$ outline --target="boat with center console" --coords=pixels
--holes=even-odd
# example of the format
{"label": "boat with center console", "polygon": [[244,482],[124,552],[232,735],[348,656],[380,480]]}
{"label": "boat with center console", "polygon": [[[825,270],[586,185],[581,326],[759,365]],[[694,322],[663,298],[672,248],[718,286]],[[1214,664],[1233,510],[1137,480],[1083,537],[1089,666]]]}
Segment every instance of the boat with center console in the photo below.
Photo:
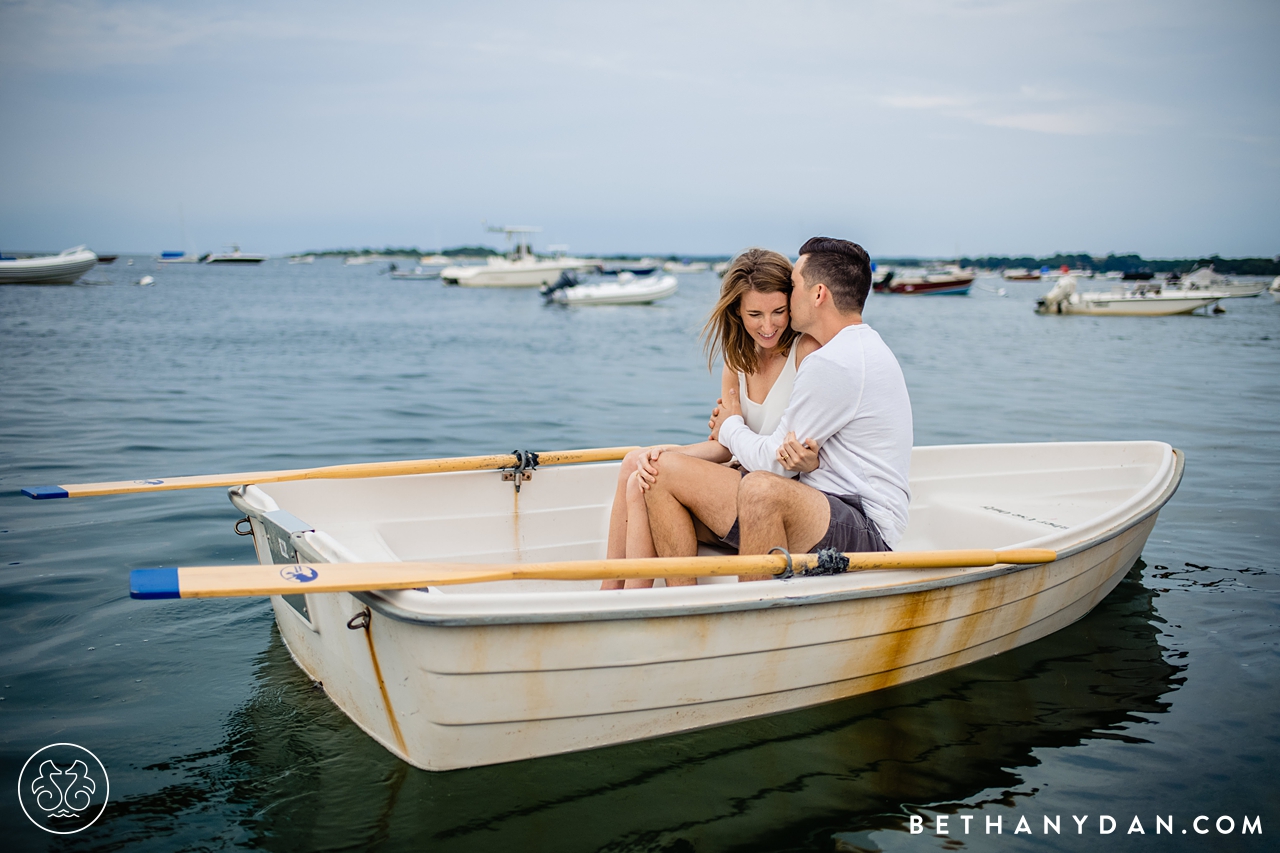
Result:
{"label": "boat with center console", "polygon": [[505,257],[490,257],[485,264],[448,266],[441,270],[440,277],[445,284],[469,287],[540,287],[550,285],[558,280],[562,272],[570,270],[578,271],[599,268],[599,261],[570,257],[539,258],[533,253],[528,236],[542,230],[536,226],[505,226],[488,230],[504,233],[514,246]]}

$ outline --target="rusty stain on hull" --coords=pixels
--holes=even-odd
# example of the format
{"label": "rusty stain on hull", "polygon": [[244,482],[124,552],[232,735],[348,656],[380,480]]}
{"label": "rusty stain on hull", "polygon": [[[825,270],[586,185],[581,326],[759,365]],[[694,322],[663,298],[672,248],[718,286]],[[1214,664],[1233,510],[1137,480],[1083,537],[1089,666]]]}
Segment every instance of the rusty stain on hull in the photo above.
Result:
{"label": "rusty stain on hull", "polygon": [[[512,491],[514,495],[512,517],[514,562],[522,562],[521,549],[520,520],[520,493],[518,487]],[[518,471],[516,477],[520,476]]]}
{"label": "rusty stain on hull", "polygon": [[386,688],[384,680],[378,660],[372,636],[372,616],[370,616],[370,623],[364,629],[373,669],[386,710],[391,731],[402,754],[407,754],[408,751]]}

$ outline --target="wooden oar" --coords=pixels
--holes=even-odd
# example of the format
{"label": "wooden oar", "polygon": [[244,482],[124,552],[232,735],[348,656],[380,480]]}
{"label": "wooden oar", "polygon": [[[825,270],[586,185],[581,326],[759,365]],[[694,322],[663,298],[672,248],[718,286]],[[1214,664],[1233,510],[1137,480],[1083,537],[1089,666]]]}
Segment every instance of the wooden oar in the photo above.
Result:
{"label": "wooden oar", "polygon": [[[509,580],[592,580],[646,578],[679,578],[762,573],[782,574],[787,567],[787,557],[780,554],[674,558],[569,561],[522,564],[492,564],[405,562],[177,567],[132,570],[130,578],[131,597],[142,599],[222,597],[394,589]],[[1048,549],[976,550],[864,553],[849,553],[849,571],[983,567],[1001,564],[1039,564],[1056,561],[1057,553]],[[816,566],[817,554],[800,554],[791,557],[796,572]]]}
{"label": "wooden oar", "polygon": [[[518,463],[513,453],[484,456],[349,464],[301,469],[176,477],[172,478],[30,487],[21,489],[23,494],[37,500],[232,486],[247,484],[317,479],[352,479],[475,470],[492,470],[515,467]],[[538,453],[538,465],[548,465],[619,460],[636,447],[614,447]]]}

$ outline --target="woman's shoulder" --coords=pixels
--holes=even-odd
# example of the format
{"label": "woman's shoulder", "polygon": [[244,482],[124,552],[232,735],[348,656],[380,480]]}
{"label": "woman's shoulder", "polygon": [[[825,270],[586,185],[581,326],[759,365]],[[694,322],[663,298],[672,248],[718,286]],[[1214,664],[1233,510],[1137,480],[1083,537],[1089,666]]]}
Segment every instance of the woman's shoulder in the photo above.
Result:
{"label": "woman's shoulder", "polygon": [[796,355],[796,362],[797,368],[804,358],[821,348],[821,345],[815,338],[808,334],[803,334],[793,345]]}

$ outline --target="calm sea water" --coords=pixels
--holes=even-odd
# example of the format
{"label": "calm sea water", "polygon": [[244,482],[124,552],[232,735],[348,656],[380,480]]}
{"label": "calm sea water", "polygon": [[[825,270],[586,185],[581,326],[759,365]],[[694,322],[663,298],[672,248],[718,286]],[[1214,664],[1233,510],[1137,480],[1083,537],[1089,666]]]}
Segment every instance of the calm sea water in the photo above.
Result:
{"label": "calm sea water", "polygon": [[[291,662],[264,601],[132,602],[126,592],[130,567],[254,562],[251,544],[231,532],[238,514],[219,490],[34,503],[16,493],[21,486],[498,452],[699,440],[718,384],[706,370],[696,336],[719,283],[713,275],[684,277],[678,295],[656,306],[557,309],[527,290],[480,291],[390,280],[373,267],[273,262],[251,269],[123,263],[90,272],[94,287],[0,287],[0,787],[15,784],[26,757],[49,742],[70,741],[92,748],[111,773],[111,802],[98,824],[68,839],[43,834],[23,818],[13,793],[0,797],[6,849],[528,850],[539,851],[1265,849],[1280,832],[1280,684],[1280,307],[1268,297],[1230,301],[1223,317],[1041,318],[1030,310],[1043,285],[980,280],[971,297],[872,297],[866,317],[900,356],[914,403],[917,444],[1159,438],[1187,452],[1186,476],[1129,577],[1093,614],[1057,634],[1002,656],[900,688],[805,711],[655,741],[504,766],[430,775],[402,764],[360,733]],[[1181,833],[1198,815],[1233,817],[1235,835]],[[1242,817],[1261,817],[1263,836],[1240,837]],[[1042,815],[1061,815],[1063,835],[1042,835]],[[1155,816],[1174,816],[1176,835],[1156,837]],[[933,815],[950,814],[949,836],[933,835]],[[922,814],[930,831],[913,836],[907,819]],[[1115,816],[1116,832],[1099,835],[1098,815]],[[156,287],[130,286],[144,273],[156,276]],[[1090,816],[1079,836],[1070,816]],[[1126,832],[1136,814],[1146,833]],[[1022,816],[1034,832],[1014,833]],[[983,832],[999,816],[1003,832]]]}

